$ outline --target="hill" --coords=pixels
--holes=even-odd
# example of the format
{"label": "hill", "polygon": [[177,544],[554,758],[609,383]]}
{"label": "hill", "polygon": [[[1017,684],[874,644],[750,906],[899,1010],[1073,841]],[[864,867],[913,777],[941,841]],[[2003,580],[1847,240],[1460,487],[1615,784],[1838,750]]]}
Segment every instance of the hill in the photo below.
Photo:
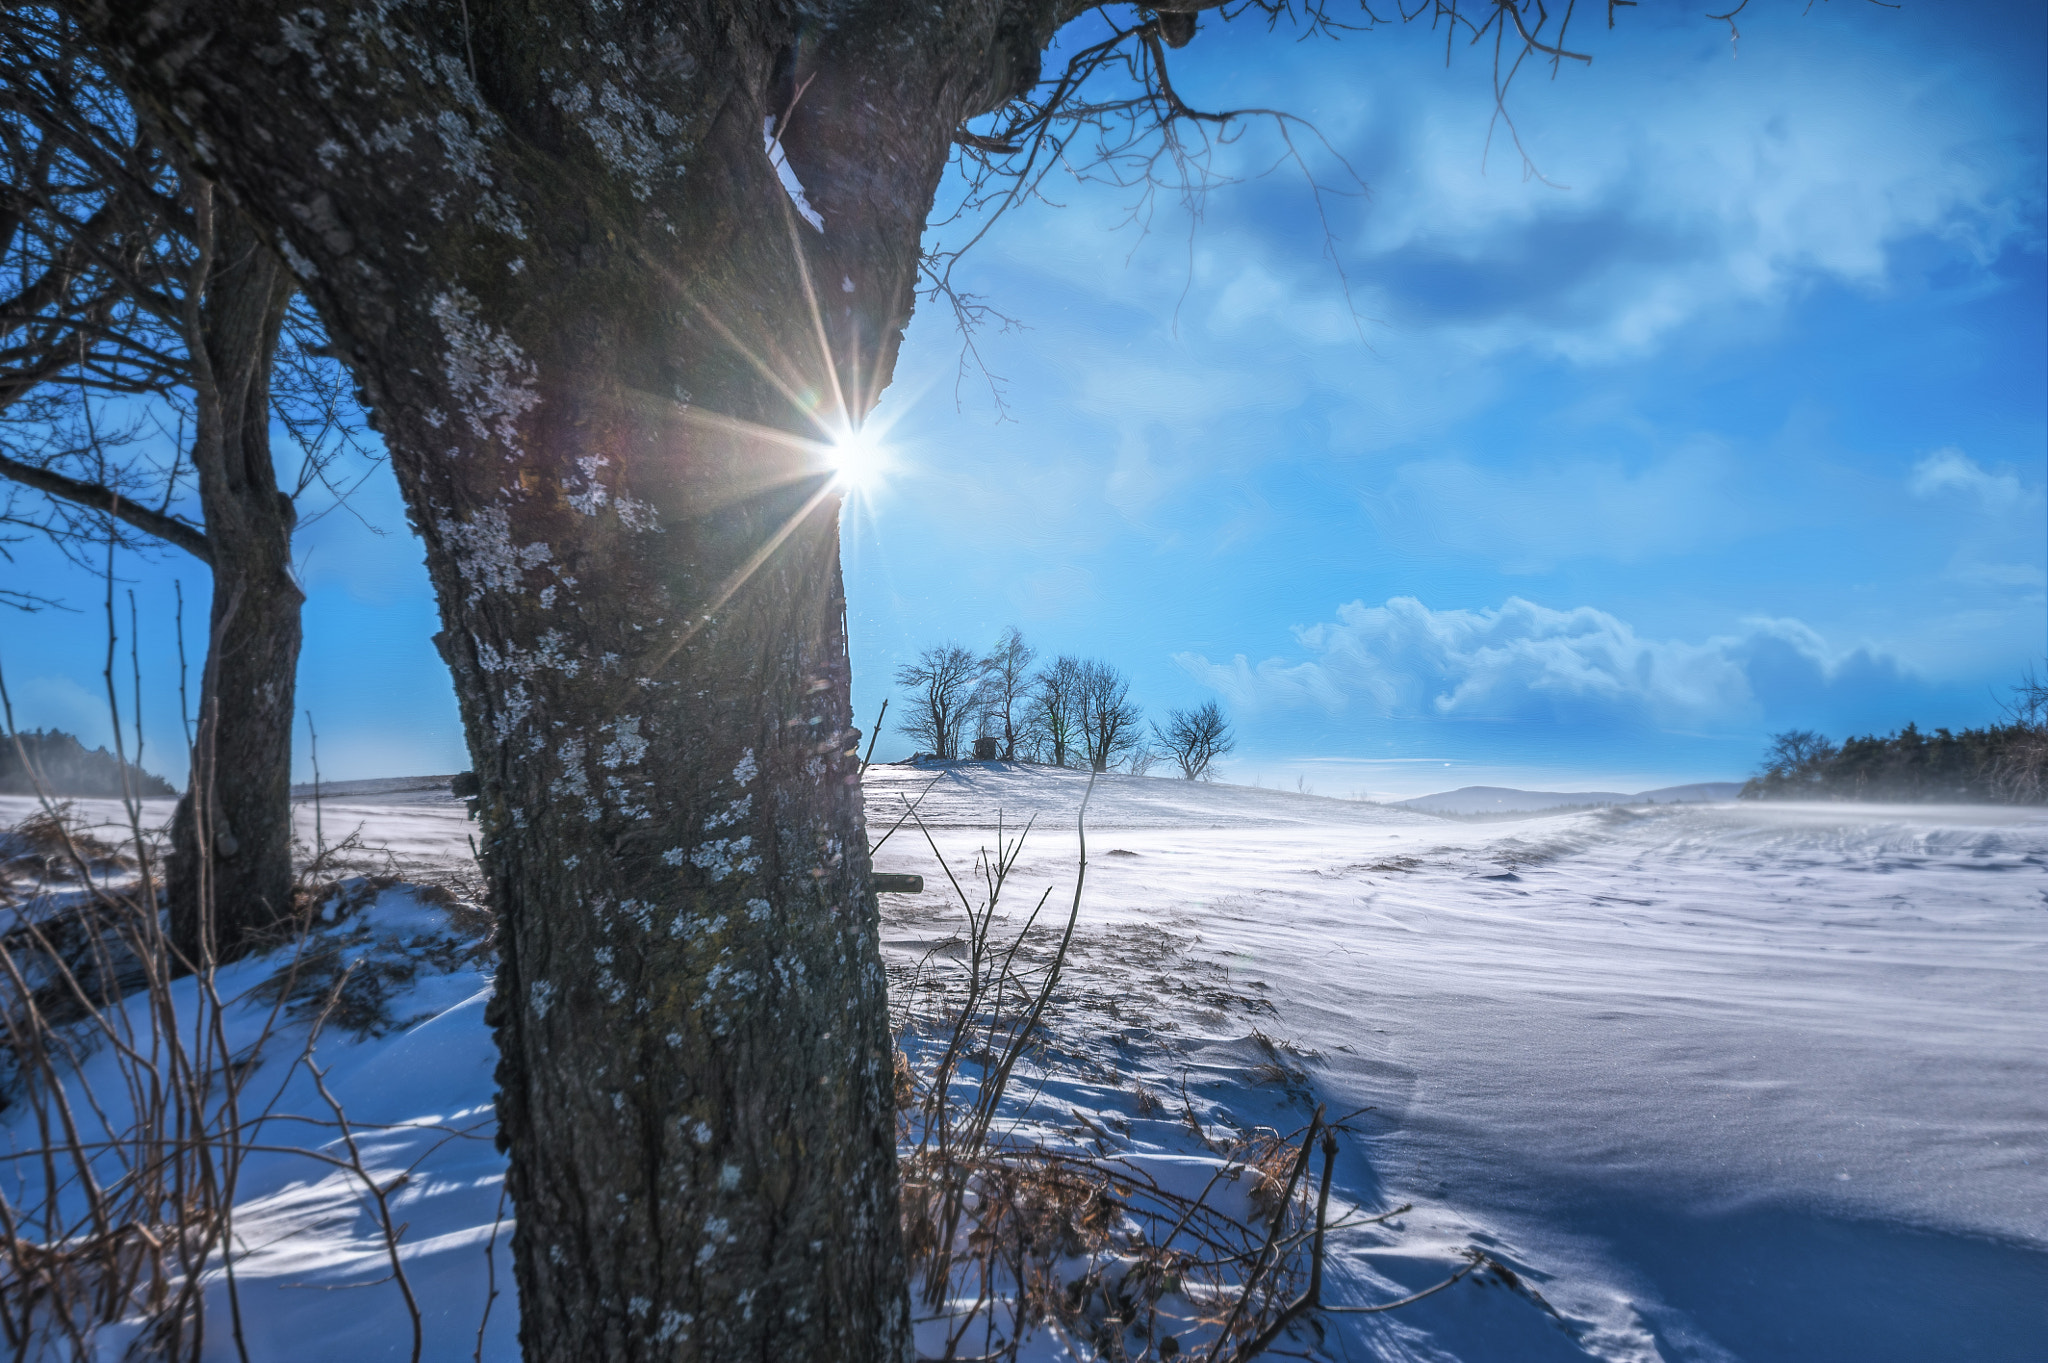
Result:
{"label": "hill", "polygon": [[[76,736],[57,729],[18,732],[11,740],[0,740],[0,794],[36,795],[40,779],[43,794],[66,798],[119,798],[124,794],[123,765],[118,757],[104,748],[87,749]],[[179,793],[169,782],[132,764],[127,764],[129,791],[140,797],[172,797]],[[24,752],[31,766],[22,765]]]}
{"label": "hill", "polygon": [[1742,787],[1737,782],[1709,782],[1665,787],[1632,794],[1602,791],[1535,791],[1489,786],[1472,786],[1397,802],[1394,806],[1430,813],[1458,815],[1501,813],[1530,813],[1559,808],[1631,804],[1708,803],[1734,799]]}

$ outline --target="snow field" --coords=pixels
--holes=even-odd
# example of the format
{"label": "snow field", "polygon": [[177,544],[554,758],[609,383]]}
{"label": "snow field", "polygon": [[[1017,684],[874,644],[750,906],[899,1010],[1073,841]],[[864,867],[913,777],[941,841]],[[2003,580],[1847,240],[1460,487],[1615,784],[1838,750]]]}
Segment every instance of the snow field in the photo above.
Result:
{"label": "snow field", "polygon": [[[1413,1203],[1411,1213],[1333,1234],[1326,1302],[1383,1302],[1439,1281],[1476,1247],[1512,1269],[1525,1293],[1480,1274],[1396,1314],[1327,1317],[1296,1344],[1341,1360],[2031,1360],[2048,1328],[2048,816],[1997,808],[1669,806],[1476,825],[1292,794],[1109,776],[1090,804],[1088,886],[1046,1057],[1005,1128],[1063,1151],[1118,1158],[1181,1192],[1212,1176],[1219,1147],[1261,1128],[1298,1129],[1316,1102],[1349,1119],[1332,1204],[1357,1218]],[[426,961],[387,1003],[399,1028],[380,1038],[323,1037],[317,1057],[356,1129],[363,1158],[389,1193],[431,1358],[471,1357],[495,1265],[497,1288],[482,1357],[516,1358],[516,1322],[490,1117],[492,1046],[480,1016],[489,981],[432,945],[451,930],[440,910],[392,890],[357,913],[379,953]],[[261,1153],[243,1171],[237,1273],[252,1358],[404,1358],[412,1343],[377,1221],[352,1174],[296,1155]],[[1008,902],[1070,894],[1082,776],[965,763],[867,773],[873,837],[929,785],[919,815],[954,869],[1035,815]],[[879,851],[877,869],[923,873],[926,893],[883,898],[884,954],[899,981],[946,950],[962,919],[923,833],[906,826]],[[468,826],[456,801],[351,798],[322,804],[328,842],[352,830],[444,868],[466,863]],[[277,1110],[321,1119],[327,1110],[300,1072]],[[214,1284],[208,1356],[233,1358],[221,1283]],[[1078,1357],[1078,1344],[1048,1330],[1026,1356]],[[336,1155],[332,1133],[308,1126],[288,1142]],[[19,1109],[0,1114],[1,1138],[23,1144]],[[237,989],[277,967],[260,961],[235,966]]]}
{"label": "snow field", "polygon": [[[1313,1089],[1335,1111],[1375,1105],[1343,1168],[1344,1193],[1372,1209],[1413,1200],[1399,1252],[1426,1256],[1474,1243],[1510,1260],[1562,1314],[1568,1328],[1532,1332],[1532,1313],[1474,1308],[1483,1293],[1454,1290],[1397,1315],[1336,1323],[1332,1356],[1366,1358],[1885,1359],[2037,1357],[2048,1323],[2048,816],[2003,808],[1671,806],[1472,825],[1300,797],[1110,778],[1090,804],[1090,883],[1080,970],[1110,997],[1151,988],[1147,970],[1118,968],[1119,933],[1173,931],[1199,964],[1228,973],[1224,992],[1268,1001],[1267,1030],[1320,1053]],[[918,811],[950,860],[996,820],[1029,810],[1056,830],[1018,874],[1061,875],[1082,784],[1073,774],[958,766],[869,772],[871,818],[939,779]],[[1172,1009],[1170,1045],[1193,1057],[1244,1035],[1224,1008]],[[882,870],[933,870],[931,851],[898,835],[877,859]]]}
{"label": "snow field", "polygon": [[[517,1312],[510,1289],[509,1218],[496,1227],[504,1160],[493,1147],[495,1047],[480,1015],[490,992],[490,962],[474,954],[474,923],[418,898],[409,884],[382,889],[358,878],[314,938],[333,951],[318,967],[323,976],[353,964],[352,1017],[370,1025],[359,1033],[330,1022],[311,1055],[345,1114],[364,1170],[386,1193],[407,1279],[422,1316],[423,1359],[469,1359],[477,1347],[493,1270],[500,1290],[483,1339],[485,1359],[517,1359]],[[412,1323],[392,1277],[384,1229],[329,1107],[300,1058],[308,1035],[309,1008],[288,1004],[242,1087],[241,1110],[251,1151],[239,1172],[234,1231],[241,1330],[250,1359],[336,1360],[411,1357]],[[247,1055],[272,1018],[275,993],[264,989],[294,964],[289,949],[239,961],[218,973],[229,1053]],[[17,1206],[34,1201],[37,1165],[5,1154],[36,1147],[39,1135],[28,1103],[0,1109],[0,1178]],[[82,1065],[81,1078],[116,1132],[133,1120],[114,1054],[102,1046]],[[459,831],[451,848],[446,827],[406,810],[380,812],[401,845],[418,845],[444,866],[467,841]],[[216,1259],[207,1294],[205,1357],[235,1360],[234,1306]],[[117,805],[79,801],[74,811],[110,842],[126,828]],[[197,1017],[196,981],[186,977],[170,987],[179,1017]],[[99,1333],[101,1357],[119,1359],[135,1331],[118,1327]],[[0,799],[0,820],[11,825],[35,808],[33,800]],[[97,1162],[103,1184],[117,1176],[118,1161],[109,1153]],[[132,995],[123,1005],[138,1018],[147,1000]],[[301,962],[307,1003],[318,983]],[[167,823],[171,801],[145,810]]]}

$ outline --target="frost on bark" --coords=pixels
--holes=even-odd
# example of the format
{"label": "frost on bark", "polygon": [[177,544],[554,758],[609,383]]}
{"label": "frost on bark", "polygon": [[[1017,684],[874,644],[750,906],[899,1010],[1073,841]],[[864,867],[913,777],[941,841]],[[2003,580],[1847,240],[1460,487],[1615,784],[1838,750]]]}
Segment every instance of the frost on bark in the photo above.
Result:
{"label": "frost on bark", "polygon": [[920,237],[955,127],[1030,82],[1063,10],[986,1],[796,9],[779,5],[199,0],[66,0],[101,41],[113,70],[265,228],[355,369],[425,546],[484,803],[483,855],[502,917],[503,968],[491,1014],[500,1045],[500,1123],[511,1157],[523,1346],[528,1358],[900,1359],[909,1348],[895,1184],[889,1031],[851,734],[835,512],[812,422],[858,421],[888,378],[911,303]]}

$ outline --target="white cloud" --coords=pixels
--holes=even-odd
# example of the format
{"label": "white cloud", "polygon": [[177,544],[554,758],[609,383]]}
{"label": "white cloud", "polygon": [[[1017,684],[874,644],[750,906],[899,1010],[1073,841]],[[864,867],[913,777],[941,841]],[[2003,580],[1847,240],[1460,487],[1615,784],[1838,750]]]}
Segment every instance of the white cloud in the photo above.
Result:
{"label": "white cloud", "polygon": [[1725,315],[1739,325],[1822,279],[1875,290],[1892,283],[1897,246],[1919,236],[1941,240],[1952,255],[1983,265],[2013,242],[2041,242],[2040,152],[2012,136],[2002,111],[1959,70],[1928,66],[1923,53],[1878,48],[1822,61],[1795,34],[1790,41],[1748,46],[1740,60],[1684,60],[1679,49],[1630,54],[1596,72],[1522,92],[1524,133],[1548,173],[1571,185],[1566,191],[1523,181],[1499,160],[1483,175],[1473,154],[1469,92],[1449,81],[1407,80],[1381,94],[1381,116],[1400,118],[1388,105],[1405,98],[1417,108],[1385,161],[1380,188],[1347,252],[1380,289],[1390,315],[1453,332],[1481,353],[1525,347],[1586,363],[1636,356],[1703,318]]}
{"label": "white cloud", "polygon": [[1979,499],[1988,509],[2006,510],[2039,501],[2040,490],[2026,488],[2015,474],[2007,472],[1994,474],[1985,470],[1961,450],[1946,446],[1914,464],[1907,486],[1916,497],[1929,498],[1952,492]]}
{"label": "white cloud", "polygon": [[1355,601],[1339,608],[1336,620],[1295,630],[1306,659],[1251,662],[1241,654],[1222,664],[1192,652],[1176,655],[1175,662],[1244,711],[1311,706],[1334,712],[1356,707],[1382,717],[1618,722],[1677,728],[1749,719],[1784,696],[1876,681],[1896,683],[1896,664],[1861,650],[1838,655],[1813,630],[1794,620],[1754,620],[1736,634],[1696,642],[1644,639],[1625,621],[1589,606],[1559,611],[1513,596],[1496,609],[1434,611],[1413,597],[1396,597],[1377,607]]}
{"label": "white cloud", "polygon": [[1905,483],[1910,495],[1930,504],[1931,515],[1943,518],[1956,546],[1941,576],[1963,594],[1969,606],[1945,611],[1942,625],[1951,632],[1967,620],[1979,620],[1987,636],[2006,640],[2036,632],[2044,587],[2048,585],[2048,572],[2044,572],[2044,511],[2048,511],[2048,487],[2028,482],[2012,469],[1987,470],[1957,447],[1944,447],[1915,462]]}
{"label": "white cloud", "polygon": [[[1360,50],[1232,34],[1230,44],[1191,48],[1188,83],[1222,99],[1289,108],[1315,120],[1371,187],[1367,197],[1325,197],[1323,205],[1373,347],[1413,351],[1425,335],[1472,361],[1518,349],[1594,364],[1643,355],[1703,322],[1748,329],[1816,282],[1882,291],[1898,277],[1898,247],[1914,238],[1939,240],[1952,261],[1983,266],[2014,244],[2040,249],[2043,201],[2039,139],[2014,132],[2011,102],[1964,67],[1878,34],[1823,35],[1800,25],[1746,42],[1740,60],[1730,60],[1724,36],[1702,25],[1624,34],[1591,70],[1518,85],[1514,106],[1524,138],[1552,183],[1524,178],[1503,138],[1486,151],[1490,109],[1483,63],[1441,68],[1418,33],[1373,35],[1373,79],[1359,81]],[[1077,194],[1072,211],[1037,214],[1006,229],[1035,266],[1191,332],[1256,343],[1279,333],[1306,347],[1356,351],[1359,337],[1294,165],[1270,130],[1254,124],[1216,159],[1217,178],[1245,182],[1210,195],[1190,241],[1170,204],[1141,219],[1158,235],[1145,242],[1107,234],[1132,218],[1129,194]],[[1326,186],[1342,186],[1346,173],[1310,141],[1304,155]]]}

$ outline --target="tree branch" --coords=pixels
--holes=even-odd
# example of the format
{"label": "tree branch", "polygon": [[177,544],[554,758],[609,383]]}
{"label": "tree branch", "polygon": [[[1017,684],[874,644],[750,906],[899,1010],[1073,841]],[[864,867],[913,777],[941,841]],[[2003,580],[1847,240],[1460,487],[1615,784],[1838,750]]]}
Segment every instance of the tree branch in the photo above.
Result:
{"label": "tree branch", "polygon": [[139,530],[182,549],[211,566],[213,562],[212,546],[203,532],[182,519],[150,509],[122,496],[118,491],[96,483],[85,481],[0,454],[0,475],[51,496],[76,503],[114,517]]}

